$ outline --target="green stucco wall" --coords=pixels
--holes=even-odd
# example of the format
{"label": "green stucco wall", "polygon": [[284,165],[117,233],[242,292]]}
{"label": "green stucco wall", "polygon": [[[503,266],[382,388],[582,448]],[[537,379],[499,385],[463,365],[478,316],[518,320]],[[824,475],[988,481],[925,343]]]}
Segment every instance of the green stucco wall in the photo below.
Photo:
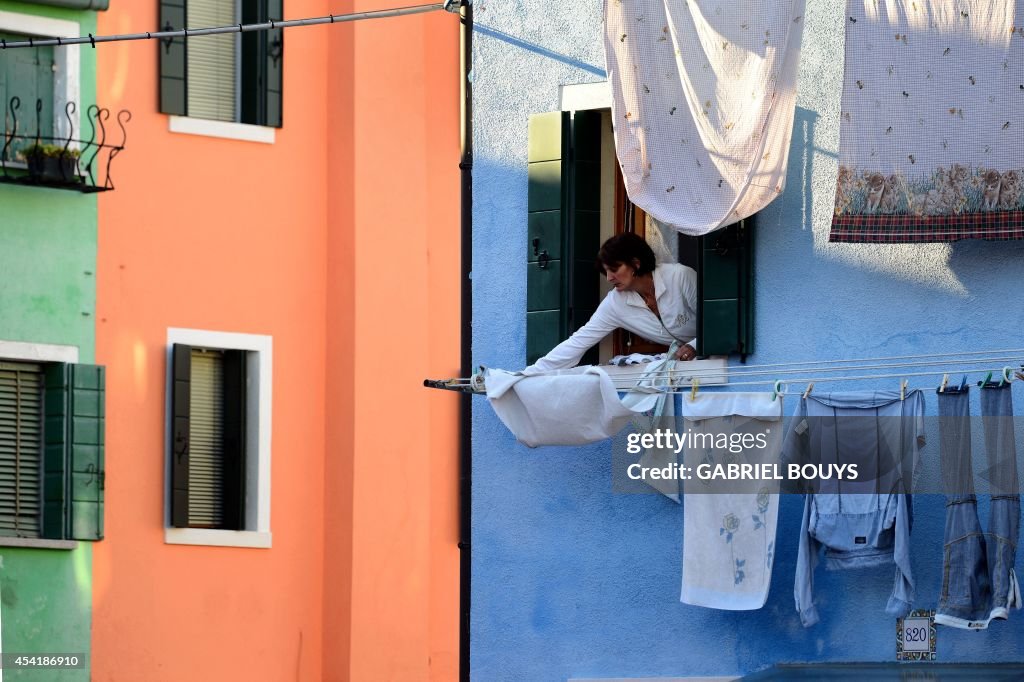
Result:
{"label": "green stucco wall", "polygon": [[[93,362],[95,346],[95,281],[97,238],[97,197],[66,190],[0,184],[0,340],[78,346],[80,362]],[[4,653],[72,653],[89,656],[91,611],[91,544],[81,541],[75,550],[0,547],[0,642]],[[82,35],[95,31],[95,14],[21,2],[0,1],[0,11],[79,21]],[[88,666],[69,671],[4,669],[4,680],[33,680],[88,681]],[[83,48],[81,54],[80,112],[95,101],[96,63],[94,50]]]}

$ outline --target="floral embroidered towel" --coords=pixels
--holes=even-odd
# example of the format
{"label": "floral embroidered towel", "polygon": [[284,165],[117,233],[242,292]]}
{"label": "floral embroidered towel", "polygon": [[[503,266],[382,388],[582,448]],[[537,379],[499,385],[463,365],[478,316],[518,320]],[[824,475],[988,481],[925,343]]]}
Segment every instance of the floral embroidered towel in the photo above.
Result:
{"label": "floral embroidered towel", "polygon": [[1024,4],[997,0],[848,0],[837,191],[830,240],[842,242],[942,242],[967,238],[1024,239],[1022,204],[1024,172],[1020,151],[1024,120]]}
{"label": "floral embroidered towel", "polygon": [[653,217],[687,235],[700,235],[736,222],[762,209],[783,190],[795,108],[797,67],[803,27],[804,0],[783,0],[769,3],[762,0],[605,0],[605,49],[607,70],[613,93],[612,110],[617,154],[629,199]]}
{"label": "floral embroidered towel", "polygon": [[[683,563],[681,601],[688,604],[726,610],[751,610],[761,608],[767,599],[773,564],[779,501],[779,480],[762,477],[745,480],[721,479],[710,481],[695,478],[684,482],[684,518]],[[694,434],[713,434],[719,446],[721,434],[750,435],[745,443],[756,443],[758,434],[763,435],[764,447],[723,448],[719,447],[691,447],[686,450],[685,463],[693,473],[699,465],[713,473],[719,464],[727,477],[729,464],[770,465],[759,470],[759,474],[772,473],[771,464],[778,464],[782,435],[782,400],[760,393],[721,393],[700,395],[695,403],[683,398],[683,412],[687,430]],[[691,444],[707,440],[691,438]]]}

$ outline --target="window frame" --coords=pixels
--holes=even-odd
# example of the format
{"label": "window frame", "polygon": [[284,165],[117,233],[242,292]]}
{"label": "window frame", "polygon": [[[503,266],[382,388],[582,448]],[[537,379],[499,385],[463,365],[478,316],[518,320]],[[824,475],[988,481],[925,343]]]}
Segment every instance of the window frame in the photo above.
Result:
{"label": "window frame", "polygon": [[[81,131],[80,117],[81,65],[79,44],[63,46],[54,50],[54,59],[57,69],[54,78],[53,107],[53,136],[65,139],[72,136],[64,110],[68,102],[76,102],[75,112],[71,115],[73,131]],[[20,12],[0,11],[0,32],[10,32],[44,38],[70,38],[81,37],[81,28],[78,22],[33,15]],[[21,102],[21,112],[34,112],[35,103]],[[2,112],[7,113],[8,102],[2,102]],[[29,119],[34,126],[34,115]]]}
{"label": "window frame", "polygon": [[[235,46],[236,65],[234,78],[236,87],[236,121],[229,121],[201,118],[189,114],[187,109],[188,61],[187,42],[183,43],[184,53],[182,66],[185,75],[169,77],[173,80],[182,80],[186,92],[183,106],[165,105],[163,98],[164,59],[165,53],[161,48],[158,68],[160,72],[159,83],[161,103],[158,110],[168,116],[168,132],[268,144],[276,143],[276,129],[283,126],[283,63],[277,82],[262,71],[261,53],[258,49],[252,52],[253,63],[248,63],[245,42],[259,36],[261,45],[265,35],[275,34],[282,44],[282,51],[274,61],[276,69],[277,60],[283,57],[283,29],[275,29],[269,32],[244,33],[239,36]],[[240,0],[233,0],[236,24],[266,23],[267,15],[281,15],[277,20],[283,20],[283,5],[281,0],[273,6],[275,0],[261,0],[259,8],[250,7]],[[259,74],[261,89],[257,99],[263,102],[255,117],[258,122],[253,122],[252,111],[247,104],[247,85],[251,86],[255,74]],[[271,92],[276,92],[279,98],[277,105],[278,116],[275,122],[267,121],[266,99]],[[169,3],[175,8],[180,8],[182,12],[181,20],[187,25],[187,1],[183,4]],[[161,24],[164,25],[165,3],[161,1],[159,12]],[[176,37],[172,42],[182,40]],[[277,89],[272,85],[278,83]]]}
{"label": "window frame", "polygon": [[[0,340],[0,359],[13,362],[54,363],[76,364],[79,360],[79,349],[74,346],[38,343],[32,343]],[[7,536],[0,536],[0,547],[17,547],[43,549],[75,550],[80,542],[76,540],[45,538],[27,538]]]}
{"label": "window frame", "polygon": [[[165,418],[164,458],[165,464],[164,507],[164,539],[166,544],[173,544],[261,548],[272,548],[271,519],[271,488],[272,336],[180,328],[168,328],[166,343]],[[171,444],[173,429],[172,402],[174,344],[184,344],[196,347],[246,352],[246,441],[244,530],[172,527],[171,510],[172,486],[173,481]]]}

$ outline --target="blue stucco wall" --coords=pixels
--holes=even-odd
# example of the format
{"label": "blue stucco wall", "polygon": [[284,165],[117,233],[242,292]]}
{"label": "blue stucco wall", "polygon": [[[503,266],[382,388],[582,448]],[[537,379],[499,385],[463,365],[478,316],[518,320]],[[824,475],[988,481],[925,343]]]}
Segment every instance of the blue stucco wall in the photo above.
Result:
{"label": "blue stucco wall", "polygon": [[[679,603],[683,511],[663,497],[612,494],[610,444],[530,450],[516,443],[482,397],[473,399],[472,591],[471,666],[473,679],[487,682],[581,678],[743,674],[779,662],[893,661],[895,657],[895,621],[882,610],[893,585],[890,569],[816,574],[821,624],[803,629],[794,608],[792,590],[802,500],[793,496],[782,498],[772,589],[765,608],[750,612],[721,612]],[[842,70],[843,3],[811,3],[807,5],[797,113],[786,192],[758,217],[755,364],[1022,347],[1024,243],[960,243],[949,245],[834,245],[827,242],[836,175]],[[530,113],[559,109],[558,85],[604,80],[600,3],[593,0],[546,3],[535,0],[485,1],[478,4],[474,62],[475,109],[473,351],[475,364],[518,369],[525,359],[526,165],[527,120]],[[915,502],[913,566],[918,583],[917,608],[935,608],[941,583],[944,506],[940,496],[919,496]],[[939,628],[939,661],[1006,661],[1019,659],[1024,636],[1024,612],[981,633]],[[1020,387],[1016,387],[1017,413],[1024,412]],[[830,384],[830,390],[867,386]],[[934,414],[934,396],[927,396],[929,414]]]}

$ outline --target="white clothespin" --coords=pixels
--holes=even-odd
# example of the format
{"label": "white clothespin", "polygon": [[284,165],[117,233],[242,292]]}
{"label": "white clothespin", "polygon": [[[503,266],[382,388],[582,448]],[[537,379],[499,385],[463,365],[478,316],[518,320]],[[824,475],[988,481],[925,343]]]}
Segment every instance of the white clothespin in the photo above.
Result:
{"label": "white clothespin", "polygon": [[810,394],[814,386],[814,382],[810,382],[807,386],[804,392],[802,397],[806,400]]}
{"label": "white clothespin", "polygon": [[699,383],[699,379],[695,377],[692,380],[692,386],[690,396],[690,400],[691,402],[695,401],[698,391]]}
{"label": "white clothespin", "polygon": [[901,383],[900,390],[900,399],[904,401],[905,397],[906,389],[908,384],[908,380],[904,379]]}
{"label": "white clothespin", "polygon": [[940,386],[938,390],[939,393],[943,393],[945,391],[948,381],[949,375],[944,373]]}

